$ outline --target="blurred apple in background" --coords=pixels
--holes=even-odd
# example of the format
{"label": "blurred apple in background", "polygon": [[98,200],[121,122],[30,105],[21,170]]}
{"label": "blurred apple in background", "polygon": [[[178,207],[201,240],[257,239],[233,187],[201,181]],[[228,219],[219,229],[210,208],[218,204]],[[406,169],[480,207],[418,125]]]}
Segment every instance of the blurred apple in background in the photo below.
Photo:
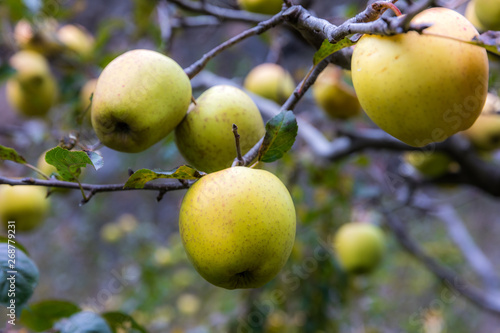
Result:
{"label": "blurred apple in background", "polygon": [[61,27],[57,32],[57,36],[60,42],[65,46],[83,58],[87,58],[91,56],[94,48],[94,38],[84,27],[77,25],[68,24]]}
{"label": "blurred apple in background", "polygon": [[385,250],[385,238],[380,228],[372,224],[356,222],[350,222],[341,226],[336,233],[334,239],[333,246],[338,258],[340,264],[346,272],[354,274],[363,274],[371,272],[379,265]]}
{"label": "blurred apple in background", "polygon": [[476,14],[475,5],[476,5],[474,0],[468,3],[464,14],[467,19],[475,26],[477,30],[482,31],[488,30],[481,24]]}
{"label": "blurred apple in background", "polygon": [[496,0],[473,0],[476,16],[478,20],[485,29],[486,30],[500,30],[500,1]]}
{"label": "blurred apple in background", "polygon": [[14,110],[25,116],[37,116],[42,117],[46,115],[55,102],[58,94],[56,81],[51,72],[47,60],[40,54],[34,51],[24,50],[26,51],[20,51],[13,55],[10,60],[10,64],[17,72],[8,79],[6,88],[7,100]]}
{"label": "blurred apple in background", "polygon": [[258,13],[272,15],[277,14],[281,9],[283,5],[283,0],[238,0],[238,3],[242,9],[246,10],[246,11]]}
{"label": "blurred apple in background", "polygon": [[244,88],[249,91],[260,96],[274,101],[279,104],[281,104],[294,92],[295,84],[291,74],[279,65],[271,63],[264,63],[253,68],[246,77],[244,83]]}
{"label": "blurred apple in background", "polygon": [[336,66],[328,65],[318,77],[313,86],[313,95],[316,102],[331,118],[347,119],[359,115],[361,111],[361,107],[355,93],[354,89],[345,82],[343,80],[343,70]]}
{"label": "blurred apple in background", "polygon": [[0,217],[3,225],[6,226],[8,221],[15,221],[16,231],[30,231],[38,227],[44,220],[50,207],[50,201],[46,198],[47,194],[47,189],[41,186],[21,185],[18,186],[0,185]]}
{"label": "blurred apple in background", "polygon": [[404,160],[411,165],[416,169],[422,174],[429,177],[438,177],[448,172],[450,168],[450,163],[452,163],[452,160],[447,154],[439,152],[416,151],[412,151],[404,154]]}

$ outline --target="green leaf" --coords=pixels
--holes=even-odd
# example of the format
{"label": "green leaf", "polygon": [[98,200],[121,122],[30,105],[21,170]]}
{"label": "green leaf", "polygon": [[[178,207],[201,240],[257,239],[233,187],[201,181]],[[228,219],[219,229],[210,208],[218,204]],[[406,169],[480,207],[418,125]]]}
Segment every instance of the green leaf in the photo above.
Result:
{"label": "green leaf", "polygon": [[[16,251],[17,244],[0,243],[0,305],[7,307],[11,306],[13,300],[15,305],[15,314],[19,316],[27,302],[32,295],[39,279],[39,272],[37,267],[31,259],[22,251]],[[9,296],[10,284],[11,281],[15,281],[15,295]]]}
{"label": "green leaf", "polygon": [[182,179],[187,180],[198,179],[205,175],[205,173],[199,171],[187,165],[183,165],[171,171],[154,171],[147,169],[141,169],[132,174],[129,178],[123,188],[143,188],[146,183],[153,180],[163,178]]}
{"label": "green leaf", "polygon": [[56,167],[58,173],[63,181],[76,181],[81,173],[81,168],[86,167],[87,164],[93,165],[92,161],[89,157],[86,152],[80,151],[71,151],[64,149],[60,147],[55,147],[47,152],[45,156],[46,162]]}
{"label": "green leaf", "polygon": [[296,119],[292,111],[282,111],[266,123],[266,133],[262,144],[259,150],[259,160],[267,163],[275,161],[281,158],[292,146],[295,141],[298,129]]}
{"label": "green leaf", "polygon": [[19,322],[31,330],[37,332],[41,332],[49,329],[59,320],[70,316],[80,311],[80,308],[76,305],[70,302],[61,300],[45,300],[34,304],[30,304],[22,313]]}
{"label": "green leaf", "polygon": [[345,37],[345,38],[338,42],[334,44],[330,43],[327,39],[324,40],[319,50],[314,54],[313,61],[314,66],[315,66],[328,56],[346,47],[352,46],[356,43],[347,37]]}
{"label": "green leaf", "polygon": [[[16,240],[16,248],[23,251],[23,252],[29,256],[29,253],[25,247]],[[3,235],[0,235],[0,243],[8,243],[8,237]]]}
{"label": "green leaf", "polygon": [[61,333],[81,333],[85,332],[100,333],[112,333],[111,329],[107,323],[102,317],[97,314],[93,312],[87,311],[83,311],[72,315],[71,317],[63,319],[56,323],[57,324],[53,327]]}
{"label": "green leaf", "polygon": [[25,164],[27,163],[25,159],[20,155],[17,152],[17,151],[12,148],[7,147],[0,145],[0,159],[3,160],[8,160],[12,161],[16,163]]}
{"label": "green leaf", "polygon": [[126,314],[118,312],[109,312],[101,315],[107,322],[111,327],[113,333],[147,333],[147,330],[141,326],[130,316]]}

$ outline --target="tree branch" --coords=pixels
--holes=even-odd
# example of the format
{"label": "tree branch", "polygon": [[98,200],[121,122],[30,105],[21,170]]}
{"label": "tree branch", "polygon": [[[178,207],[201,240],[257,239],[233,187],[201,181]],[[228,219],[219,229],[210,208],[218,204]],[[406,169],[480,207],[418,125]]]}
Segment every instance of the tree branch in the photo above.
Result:
{"label": "tree branch", "polygon": [[[182,183],[176,181],[174,182],[156,184],[145,184],[144,188],[124,188],[124,184],[106,184],[102,185],[81,183],[81,187],[85,190],[90,191],[94,194],[102,192],[128,191],[133,190],[140,190],[171,191],[185,189],[189,188],[194,181]],[[75,182],[69,182],[57,180],[55,179],[45,180],[28,177],[20,179],[13,179],[6,177],[0,176],[0,184],[5,184],[14,186],[17,185],[28,185],[50,187],[74,189],[80,189],[80,185]]]}
{"label": "tree branch", "polygon": [[400,244],[404,249],[418,260],[430,271],[449,288],[456,291],[462,296],[480,308],[496,315],[500,315],[500,299],[481,290],[464,280],[457,274],[453,271],[440,265],[437,261],[425,253],[415,241],[410,236],[407,232],[402,222],[393,214],[387,211],[384,211],[387,223],[393,233]]}
{"label": "tree branch", "polygon": [[210,60],[228,48],[236,44],[249,37],[260,34],[274,27],[279,24],[281,24],[284,20],[283,16],[279,13],[268,20],[261,22],[256,26],[241,33],[231,38],[203,55],[203,57],[194,63],[184,70],[189,77],[191,79],[199,73],[206,65]]}
{"label": "tree branch", "polygon": [[[283,12],[283,16],[287,19],[287,22],[295,28],[302,34],[304,38],[317,48],[321,46],[323,40],[328,39],[330,43],[335,43],[350,35],[358,33],[365,34],[392,35],[412,31],[420,32],[430,26],[426,24],[412,25],[407,23],[405,18],[406,16],[383,18],[380,16],[387,10],[387,6],[380,5],[384,3],[392,3],[396,1],[380,1],[368,5],[365,11],[346,21],[342,25],[336,26],[323,19],[312,16],[307,10],[300,6],[293,6]],[[424,0],[419,3],[421,5],[413,7],[413,11],[409,15],[415,15],[420,11],[427,6],[428,0]]]}
{"label": "tree branch", "polygon": [[450,237],[462,253],[469,265],[483,281],[483,284],[488,293],[500,295],[500,279],[490,261],[476,244],[464,224],[462,220],[453,207],[448,204],[436,204],[436,202],[423,195],[418,195],[412,201],[412,205],[424,210],[430,215],[435,216],[445,224]]}

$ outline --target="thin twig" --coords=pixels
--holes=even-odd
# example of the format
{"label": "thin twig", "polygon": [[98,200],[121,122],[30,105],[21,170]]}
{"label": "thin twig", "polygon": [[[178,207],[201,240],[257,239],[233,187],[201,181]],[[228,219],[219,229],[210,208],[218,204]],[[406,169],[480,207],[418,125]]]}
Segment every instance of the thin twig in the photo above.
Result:
{"label": "thin twig", "polygon": [[411,20],[418,14],[430,6],[434,3],[434,0],[423,0],[413,4],[413,5],[409,7],[407,12],[406,15],[402,18],[401,27],[403,27],[404,31],[408,31],[409,29]]}
{"label": "thin twig", "polygon": [[249,37],[260,34],[276,26],[284,21],[284,17],[279,13],[268,20],[261,22],[256,26],[241,33],[231,38],[203,55],[202,58],[197,61],[188,67],[184,69],[184,70],[189,77],[191,79],[201,71],[206,65],[210,60],[228,48],[236,44]]}
{"label": "thin twig", "polygon": [[44,173],[42,172],[44,171],[42,171],[36,167],[28,163],[24,163],[26,164],[22,164],[25,166],[36,172],[46,179],[50,179],[50,177]]}
{"label": "thin twig", "polygon": [[191,181],[184,183],[177,182],[179,181],[157,184],[145,184],[144,188],[124,188],[124,184],[102,184],[104,185],[82,183],[61,181],[55,179],[45,180],[28,177],[29,178],[16,179],[0,176],[0,184],[5,184],[14,186],[21,185],[28,185],[50,187],[74,189],[81,189],[95,193],[108,192],[138,190],[153,190],[157,191],[160,190],[171,191],[185,189],[189,188],[193,182]]}

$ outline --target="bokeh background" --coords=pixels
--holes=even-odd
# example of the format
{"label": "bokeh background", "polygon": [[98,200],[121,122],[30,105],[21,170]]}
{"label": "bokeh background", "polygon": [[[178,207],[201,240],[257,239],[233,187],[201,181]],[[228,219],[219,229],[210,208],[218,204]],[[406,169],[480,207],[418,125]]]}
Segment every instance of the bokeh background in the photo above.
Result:
{"label": "bokeh background", "polygon": [[[52,194],[50,215],[39,229],[17,237],[27,248],[40,270],[40,282],[30,302],[50,299],[63,299],[97,311],[124,311],[151,332],[360,332],[500,332],[500,318],[479,309],[451,291],[401,248],[391,233],[386,229],[387,250],[381,267],[371,275],[351,278],[341,271],[331,249],[332,236],[343,223],[356,220],[369,221],[384,226],[383,209],[397,206],[396,190],[399,173],[415,173],[398,152],[370,151],[355,154],[334,162],[317,158],[299,137],[293,148],[282,160],[265,166],[285,183],[293,196],[298,218],[297,237],[290,259],[281,274],[264,287],[253,290],[224,290],[211,285],[198,275],[184,253],[178,232],[178,210],[185,191],[170,192],[158,203],[153,191],[130,191],[98,194],[83,206],[79,190]],[[11,109],[5,99],[5,83],[8,73],[2,72],[0,84],[0,144],[13,147],[34,165],[42,152],[57,145],[62,136],[78,132],[82,144],[94,144],[96,139],[88,124],[78,124],[80,89],[87,80],[97,77],[104,66],[117,55],[131,49],[146,48],[166,53],[185,68],[215,46],[251,26],[247,23],[229,22],[197,28],[175,27],[169,39],[162,39],[161,19],[195,15],[164,1],[142,0],[127,1],[59,0],[31,1],[6,0],[0,4],[1,43],[0,55],[3,65],[17,49],[12,37],[13,28],[20,18],[54,18],[60,24],[81,24],[96,38],[96,48],[88,60],[59,53],[48,57],[61,91],[59,102],[46,120],[22,118]],[[251,68],[263,62],[276,62],[291,71],[297,84],[309,70],[315,50],[290,27],[280,26],[260,36],[252,37],[222,53],[208,64],[207,70],[240,84]],[[500,211],[498,199],[470,186],[443,186],[430,183],[420,190],[435,201],[453,205],[472,236],[500,274]],[[94,184],[125,183],[130,169],[150,168],[168,170],[185,163],[170,136],[143,153],[125,154],[102,148],[104,167],[97,172],[88,167],[81,181]],[[412,235],[427,252],[472,284],[480,283],[449,236],[443,222],[408,205],[396,212],[409,228]],[[295,111],[333,140],[337,126],[355,130],[374,126],[365,115],[348,122],[333,122],[316,106],[309,91]],[[301,2],[315,14],[334,23],[339,23],[363,10],[366,1],[311,1]],[[28,169],[6,161],[0,165],[0,174],[13,177],[36,176]],[[491,90],[499,89],[498,58],[492,58]],[[234,0],[209,1],[228,8],[237,8]],[[500,154],[494,153],[488,158],[495,164],[500,163]],[[200,85],[193,91],[196,98],[206,87]],[[0,327],[6,317],[0,308]],[[465,3],[456,9],[464,12]]]}

